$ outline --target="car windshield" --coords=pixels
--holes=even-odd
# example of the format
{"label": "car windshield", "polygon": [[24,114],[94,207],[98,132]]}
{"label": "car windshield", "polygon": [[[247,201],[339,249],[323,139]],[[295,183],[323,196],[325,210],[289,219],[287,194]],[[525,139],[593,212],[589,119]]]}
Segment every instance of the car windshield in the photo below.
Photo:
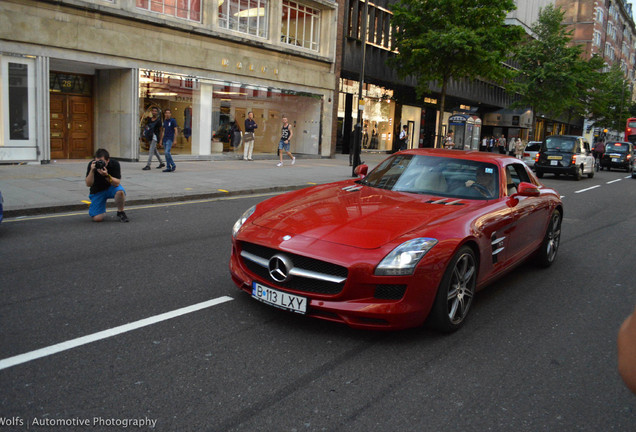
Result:
{"label": "car windshield", "polygon": [[499,196],[499,171],[496,164],[460,159],[431,156],[406,154],[392,156],[381,163],[360,182],[368,186],[395,191],[455,198],[478,199],[492,199]]}
{"label": "car windshield", "polygon": [[547,150],[569,152],[573,150],[577,139],[572,138],[560,137],[548,137],[545,142],[546,151]]}
{"label": "car windshield", "polygon": [[627,153],[629,148],[629,146],[625,143],[608,143],[606,147],[606,152],[611,153]]}

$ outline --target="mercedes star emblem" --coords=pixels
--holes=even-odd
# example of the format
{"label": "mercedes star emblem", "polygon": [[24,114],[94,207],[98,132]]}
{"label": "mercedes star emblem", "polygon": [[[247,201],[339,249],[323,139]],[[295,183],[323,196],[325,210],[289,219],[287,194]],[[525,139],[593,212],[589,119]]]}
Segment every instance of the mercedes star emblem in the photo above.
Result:
{"label": "mercedes star emblem", "polygon": [[275,281],[281,283],[288,281],[291,277],[290,272],[293,268],[293,264],[291,260],[287,257],[283,255],[277,254],[272,257],[269,261],[268,269],[270,277]]}

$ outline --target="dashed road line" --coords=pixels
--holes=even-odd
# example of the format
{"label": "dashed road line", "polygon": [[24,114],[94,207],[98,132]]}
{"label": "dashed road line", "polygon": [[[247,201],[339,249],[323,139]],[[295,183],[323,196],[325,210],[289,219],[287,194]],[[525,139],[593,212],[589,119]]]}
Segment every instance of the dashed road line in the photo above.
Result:
{"label": "dashed road line", "polygon": [[60,343],[26,353],[0,360],[0,370],[1,370],[74,348],[144,327],[187,314],[224,303],[234,299],[228,296],[223,296],[218,298],[196,304],[130,323]]}
{"label": "dashed road line", "polygon": [[622,180],[623,179],[617,179],[610,181],[606,182],[606,184],[610,184],[618,182]]}
{"label": "dashed road line", "polygon": [[601,185],[596,185],[594,186],[580,190],[573,192],[579,194],[580,193],[584,192],[597,188],[601,187]]}

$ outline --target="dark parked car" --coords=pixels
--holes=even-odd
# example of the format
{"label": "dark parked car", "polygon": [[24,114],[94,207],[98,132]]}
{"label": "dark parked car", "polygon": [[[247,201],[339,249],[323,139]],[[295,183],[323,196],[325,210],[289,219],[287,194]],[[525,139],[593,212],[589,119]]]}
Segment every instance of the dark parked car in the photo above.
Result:
{"label": "dark parked car", "polygon": [[601,169],[605,168],[609,170],[613,168],[626,170],[628,172],[632,171],[634,154],[633,144],[628,142],[613,142],[611,141],[606,144],[606,150],[600,162]]}
{"label": "dark parked car", "polygon": [[536,161],[534,167],[537,177],[542,178],[545,173],[552,173],[556,176],[563,174],[574,176],[576,180],[580,180],[586,174],[591,179],[594,175],[594,159],[590,151],[589,143],[581,136],[563,135],[554,135],[548,137],[543,141]]}

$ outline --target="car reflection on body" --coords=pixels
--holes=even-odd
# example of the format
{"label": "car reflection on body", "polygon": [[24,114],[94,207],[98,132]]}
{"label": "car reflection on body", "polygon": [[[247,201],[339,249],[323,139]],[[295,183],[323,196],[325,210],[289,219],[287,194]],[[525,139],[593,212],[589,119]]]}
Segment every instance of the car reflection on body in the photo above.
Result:
{"label": "car reflection on body", "polygon": [[270,198],[246,211],[233,227],[230,273],[239,288],[261,301],[280,308],[314,317],[344,323],[354,328],[399,329],[421,325],[426,321],[439,331],[450,332],[462,326],[471,307],[475,292],[506,273],[533,254],[542,266],[554,263],[559,245],[563,207],[558,193],[541,185],[529,168],[516,158],[479,152],[432,149],[399,151],[382,162],[364,178],[316,186]]}

